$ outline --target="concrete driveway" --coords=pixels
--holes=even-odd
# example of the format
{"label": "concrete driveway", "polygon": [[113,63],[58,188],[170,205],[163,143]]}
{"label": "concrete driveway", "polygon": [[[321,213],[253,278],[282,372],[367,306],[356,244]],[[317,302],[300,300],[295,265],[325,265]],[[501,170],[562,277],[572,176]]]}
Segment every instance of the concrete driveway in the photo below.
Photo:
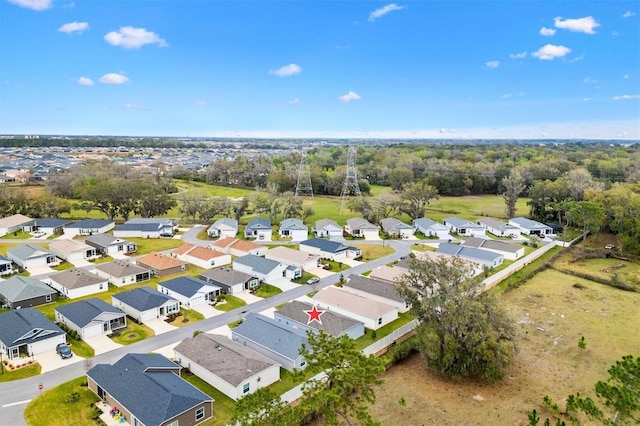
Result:
{"label": "concrete driveway", "polygon": [[205,318],[209,318],[223,313],[223,311],[220,311],[216,309],[212,306],[207,303],[191,308],[194,310],[202,314]]}
{"label": "concrete driveway", "polygon": [[362,264],[363,262],[354,259],[348,258],[346,258],[341,260],[342,263],[351,267],[354,267]]}
{"label": "concrete driveway", "polygon": [[31,276],[40,275],[48,275],[53,273],[58,272],[47,266],[39,266],[37,267],[32,267],[27,269]]}
{"label": "concrete driveway", "polygon": [[171,331],[177,328],[177,327],[170,324],[166,322],[161,318],[156,318],[151,320],[145,321],[144,324],[153,330],[156,335],[157,335]]}
{"label": "concrete driveway", "polygon": [[83,259],[79,260],[77,260],[73,262],[73,265],[76,267],[82,267],[93,266],[93,263]]}
{"label": "concrete driveway", "polygon": [[41,365],[41,373],[45,373],[51,371],[61,368],[73,363],[83,362],[85,359],[74,354],[71,358],[63,359],[57,354],[55,349],[47,351],[34,356],[35,360]]}
{"label": "concrete driveway", "polygon": [[279,279],[269,282],[268,284],[272,285],[281,289],[283,292],[295,288],[299,287],[300,285],[293,282],[288,279]]}
{"label": "concrete driveway", "polygon": [[92,337],[86,339],[85,342],[91,346],[94,350],[96,355],[102,354],[118,348],[123,346],[123,345],[116,343],[111,339],[105,335],[100,335]]}
{"label": "concrete driveway", "polygon": [[242,291],[242,292],[234,294],[232,295],[234,296],[245,301],[248,305],[249,304],[259,301],[263,299],[252,294],[248,291]]}
{"label": "concrete driveway", "polygon": [[304,271],[314,275],[315,275],[320,278],[324,278],[336,273],[332,271],[324,269],[325,268],[314,268]]}

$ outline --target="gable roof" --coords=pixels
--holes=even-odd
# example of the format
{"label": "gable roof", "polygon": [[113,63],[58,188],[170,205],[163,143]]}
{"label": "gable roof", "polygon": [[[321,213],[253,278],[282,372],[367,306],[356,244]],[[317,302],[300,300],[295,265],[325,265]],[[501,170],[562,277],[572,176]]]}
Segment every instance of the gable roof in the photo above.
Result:
{"label": "gable roof", "polygon": [[392,266],[383,265],[372,270],[369,276],[370,278],[394,282],[403,276],[407,274],[407,269],[404,268],[396,264]]}
{"label": "gable roof", "polygon": [[382,227],[385,231],[391,229],[412,229],[412,227],[396,218],[391,217],[389,218],[385,218],[380,221]]}
{"label": "gable roof", "polygon": [[257,278],[252,275],[225,267],[221,267],[201,272],[199,276],[208,278],[214,280],[219,283],[231,286],[234,285],[244,283],[253,278]]}
{"label": "gable roof", "polygon": [[0,227],[7,228],[22,225],[31,221],[32,219],[28,217],[21,214],[16,214],[9,216],[0,219]]}
{"label": "gable roof", "polygon": [[162,230],[165,226],[160,223],[125,223],[115,228],[114,231],[131,231],[150,232],[154,232]]}
{"label": "gable roof", "polygon": [[315,229],[318,230],[325,228],[333,228],[337,230],[338,229],[342,230],[342,227],[337,224],[338,223],[331,219],[321,219],[316,221],[315,225]]}
{"label": "gable roof", "polygon": [[81,241],[68,239],[58,239],[49,243],[49,248],[57,251],[64,254],[68,254],[79,251],[95,250],[93,247]]}
{"label": "gable roof", "polygon": [[107,280],[95,274],[79,268],[70,268],[72,269],[65,270],[61,272],[50,275],[49,278],[59,284],[68,289],[75,289],[106,282]]}
{"label": "gable roof", "polygon": [[210,397],[181,378],[173,371],[179,371],[181,367],[158,354],[128,354],[112,365],[99,364],[88,370],[87,375],[145,425],[159,425],[183,413],[204,402],[213,401]]}
{"label": "gable roof", "polygon": [[300,356],[299,351],[300,347],[304,344],[308,346],[308,342],[305,332],[292,328],[272,319],[256,313],[250,312],[242,323],[236,327],[232,329],[232,332],[284,356],[291,360],[295,360]]}
{"label": "gable roof", "polygon": [[62,227],[66,225],[71,223],[71,220],[55,218],[38,218],[22,225],[36,226],[47,228],[55,228]]}
{"label": "gable roof", "polygon": [[178,266],[186,265],[189,263],[179,259],[157,252],[153,252],[149,254],[136,259],[136,263],[147,265],[155,269],[166,269]]}
{"label": "gable roof", "polygon": [[494,260],[503,256],[497,253],[486,250],[476,248],[468,247],[461,245],[445,243],[441,243],[438,248],[436,252],[444,253],[457,256],[466,257],[483,261],[489,262],[493,262]]}
{"label": "gable roof", "polygon": [[423,218],[414,219],[413,222],[414,226],[417,227],[426,228],[424,229],[430,228],[436,230],[450,230],[444,224],[434,221],[428,218],[423,217]]}
{"label": "gable roof", "polygon": [[271,222],[269,219],[259,218],[251,220],[248,224],[247,223],[246,229],[272,229]]}
{"label": "gable roof", "polygon": [[95,318],[104,313],[108,313],[117,314],[124,317],[126,313],[98,298],[91,298],[60,306],[55,308],[55,310],[78,326],[82,328],[91,323]]}
{"label": "gable roof", "polygon": [[334,286],[330,286],[318,292],[313,296],[313,300],[330,305],[342,308],[354,314],[362,316],[366,318],[375,319],[379,318],[391,311],[396,310],[393,306],[384,303],[371,300],[364,297],[346,292]]}
{"label": "gable roof", "polygon": [[115,223],[111,220],[93,219],[83,219],[83,220],[67,225],[66,228],[72,228],[93,229],[98,229]]}
{"label": "gable roof", "polygon": [[449,217],[444,219],[444,223],[448,223],[458,228],[481,228],[481,226],[477,224],[467,220],[456,217]]}
{"label": "gable roof", "polygon": [[231,246],[237,239],[230,237],[225,237],[218,239],[220,240],[215,241],[212,245],[217,247],[224,248]]}
{"label": "gable roof", "polygon": [[338,253],[349,249],[349,246],[343,244],[338,242],[323,239],[314,238],[300,242],[300,245],[305,245],[311,247],[317,248],[325,252],[332,253]]}
{"label": "gable roof", "polygon": [[169,226],[173,227],[173,223],[171,219],[161,218],[132,218],[125,222],[125,224],[159,224],[165,227],[169,227]]}
{"label": "gable roof", "polygon": [[244,256],[235,258],[232,262],[251,267],[255,271],[259,273],[266,274],[270,273],[282,263],[279,262],[250,254]]}
{"label": "gable roof", "polygon": [[522,217],[510,218],[510,222],[516,223],[520,227],[531,230],[548,229],[552,229],[549,226],[539,222]]}
{"label": "gable roof", "polygon": [[44,248],[38,245],[34,244],[25,244],[17,246],[11,247],[7,249],[7,253],[13,256],[23,260],[33,257],[51,256],[52,254]]}
{"label": "gable roof", "polygon": [[486,239],[475,238],[471,237],[464,240],[462,244],[465,246],[479,248],[490,249],[510,253],[516,253],[522,249],[523,247],[513,244],[501,241]]}
{"label": "gable roof", "polygon": [[108,263],[95,265],[95,268],[108,274],[114,277],[119,278],[142,273],[149,272],[151,271],[147,268],[137,265],[126,259],[117,259],[113,261]]}
{"label": "gable roof", "polygon": [[57,293],[58,292],[42,282],[32,277],[13,276],[5,281],[0,281],[0,294],[13,303],[36,298]]}
{"label": "gable roof", "polygon": [[177,345],[174,350],[236,387],[249,378],[274,365],[279,365],[265,356],[238,343],[233,341],[225,336],[205,333],[201,333],[192,338],[187,338]]}
{"label": "gable roof", "polygon": [[236,219],[228,218],[224,218],[216,220],[213,224],[212,224],[210,228],[223,229],[228,229],[237,230],[238,228],[238,222]]}
{"label": "gable roof", "polygon": [[[0,339],[8,348],[16,345],[43,340],[51,337],[66,334],[63,330],[45,317],[42,313],[32,308],[21,308],[23,309],[13,310],[0,315]],[[35,330],[40,330],[40,331],[28,337],[24,336]]]}
{"label": "gable roof", "polygon": [[115,294],[111,297],[120,301],[139,311],[144,311],[160,307],[161,306],[168,302],[174,302],[178,303],[178,301],[162,293],[147,287],[140,287],[124,292]]}
{"label": "gable roof", "polygon": [[220,288],[204,281],[191,277],[184,276],[182,277],[178,277],[173,279],[158,283],[158,285],[162,286],[171,290],[177,293],[185,296],[190,298],[202,290],[203,287],[215,288],[219,289]]}
{"label": "gable roof", "polygon": [[172,251],[172,253],[179,256],[182,255],[187,255],[198,259],[205,260],[209,260],[213,258],[224,256],[224,254],[212,249],[205,247],[189,243],[186,243]]}
{"label": "gable roof", "polygon": [[482,217],[477,219],[477,223],[486,225],[495,229],[516,229],[518,228],[505,222],[500,221],[489,217]]}
{"label": "gable roof", "polygon": [[301,264],[313,259],[319,259],[319,256],[286,247],[281,246],[277,246],[272,248],[267,251],[267,256],[271,255],[276,256],[282,259],[287,262],[291,262]]}
{"label": "gable roof", "polygon": [[346,220],[347,224],[351,230],[362,229],[378,229],[377,225],[372,224],[364,218],[358,218],[360,217],[356,218],[351,218]]}
{"label": "gable roof", "polygon": [[231,248],[234,249],[247,252],[252,251],[250,250],[260,249],[265,246],[261,245],[253,242],[244,240],[237,239],[231,243]]}
{"label": "gable roof", "polygon": [[108,234],[100,233],[96,234],[90,235],[85,238],[85,242],[89,243],[89,242],[97,245],[102,247],[106,247],[110,245],[119,244],[133,244],[126,240],[121,239]]}
{"label": "gable roof", "polygon": [[397,289],[395,285],[359,275],[351,275],[349,279],[344,286],[349,287],[368,293],[391,300],[404,303],[405,299],[397,293]]}
{"label": "gable roof", "polygon": [[308,228],[300,219],[294,218],[289,218],[281,221],[279,229],[284,230],[284,229],[289,230],[308,230]]}
{"label": "gable roof", "polygon": [[296,322],[326,333],[334,336],[338,336],[361,322],[329,310],[324,311],[321,316],[322,324],[315,321],[308,322],[310,317],[305,311],[310,311],[314,305],[297,300],[293,300],[281,306],[276,312],[277,313]]}
{"label": "gable roof", "polygon": [[0,255],[0,263],[11,263],[12,261],[4,256]]}

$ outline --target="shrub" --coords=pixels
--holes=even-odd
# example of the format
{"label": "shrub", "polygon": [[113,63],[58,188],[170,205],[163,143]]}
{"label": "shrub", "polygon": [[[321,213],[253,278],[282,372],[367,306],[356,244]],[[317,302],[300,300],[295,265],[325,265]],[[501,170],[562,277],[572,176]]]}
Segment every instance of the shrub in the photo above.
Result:
{"label": "shrub", "polygon": [[72,392],[65,397],[65,402],[70,403],[75,403],[79,401],[80,399],[80,395],[78,392],[74,391],[75,392]]}

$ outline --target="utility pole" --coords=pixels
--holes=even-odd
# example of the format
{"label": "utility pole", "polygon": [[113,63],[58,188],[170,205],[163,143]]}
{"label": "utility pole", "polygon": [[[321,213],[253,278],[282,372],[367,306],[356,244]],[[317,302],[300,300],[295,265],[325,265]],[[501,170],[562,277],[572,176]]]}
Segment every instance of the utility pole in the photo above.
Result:
{"label": "utility pole", "polygon": [[310,168],[307,161],[306,151],[305,148],[302,148],[301,153],[301,159],[300,163],[298,176],[295,193],[295,196],[309,196],[313,197],[313,191],[310,172]]}
{"label": "utility pole", "polygon": [[341,199],[340,214],[342,214],[346,198],[351,195],[361,196],[361,194],[358,181],[356,163],[356,147],[350,144],[348,151],[347,170],[345,179],[341,193]]}

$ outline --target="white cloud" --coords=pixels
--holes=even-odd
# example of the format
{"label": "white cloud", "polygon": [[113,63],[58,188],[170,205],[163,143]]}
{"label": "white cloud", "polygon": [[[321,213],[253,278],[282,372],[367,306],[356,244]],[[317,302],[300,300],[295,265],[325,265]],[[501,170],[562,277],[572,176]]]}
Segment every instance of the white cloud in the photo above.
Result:
{"label": "white cloud", "polygon": [[512,97],[513,95],[511,93],[507,93],[507,94],[502,95],[502,99],[508,99]]}
{"label": "white cloud", "polygon": [[583,82],[587,84],[596,84],[597,82],[598,81],[589,77],[587,77],[583,79]]}
{"label": "white cloud", "polygon": [[350,91],[346,94],[338,97],[338,100],[342,102],[349,102],[361,99],[361,96],[357,93],[353,91]]}
{"label": "white cloud", "polygon": [[89,28],[89,24],[86,22],[72,22],[63,25],[56,31],[61,32],[63,32],[69,34],[73,33],[74,32],[81,32]]}
{"label": "white cloud", "polygon": [[627,11],[621,16],[624,18],[628,18],[636,15],[637,14],[631,11]]}
{"label": "white cloud", "polygon": [[583,60],[585,56],[586,55],[582,54],[568,61],[570,63],[577,62]]}
{"label": "white cloud", "polygon": [[165,40],[155,33],[148,31],[144,28],[136,28],[129,26],[125,26],[116,31],[109,32],[104,36],[104,40],[108,43],[114,46],[119,46],[128,49],[136,49],[148,44],[155,44],[160,47],[164,47],[168,46]]}
{"label": "white cloud", "polygon": [[85,86],[92,86],[94,85],[94,81],[91,79],[87,77],[82,76],[77,79],[77,83],[80,85]]}
{"label": "white cloud", "polygon": [[624,75],[623,78],[625,79],[629,79],[629,75]]}
{"label": "white cloud", "polygon": [[141,111],[147,111],[149,110],[145,107],[141,105],[130,103],[129,103],[122,105],[123,110],[124,109],[131,109]]}
{"label": "white cloud", "polygon": [[527,52],[525,51],[522,52],[513,54],[510,54],[510,58],[513,59],[522,59],[526,57],[527,56]]}
{"label": "white cloud", "polygon": [[485,63],[485,64],[487,68],[494,69],[499,67],[499,61],[489,61]]}
{"label": "white cloud", "polygon": [[31,9],[37,11],[42,11],[47,9],[51,6],[52,0],[8,0],[9,2],[25,8]]}
{"label": "white cloud", "polygon": [[538,51],[532,53],[532,56],[538,58],[542,60],[551,60],[562,57],[566,55],[572,50],[564,46],[547,44],[539,49]]}
{"label": "white cloud", "polygon": [[293,105],[299,104],[300,101],[299,98],[295,98],[290,100],[289,99],[288,104]]}
{"label": "white cloud", "polygon": [[585,102],[588,102],[592,100],[592,98],[587,97],[583,98],[584,103]]}
{"label": "white cloud", "polygon": [[289,64],[279,68],[275,70],[270,70],[268,74],[275,75],[281,77],[286,77],[296,75],[302,73],[302,67],[296,64]]}
{"label": "white cloud", "polygon": [[107,73],[100,78],[100,82],[104,84],[124,84],[128,82],[129,82],[129,78],[121,74],[115,73]]}
{"label": "white cloud", "polygon": [[405,7],[404,6],[400,6],[395,3],[392,3],[377,9],[370,13],[368,20],[372,22],[381,17],[393,11],[405,9]]}
{"label": "white cloud", "polygon": [[556,32],[556,30],[554,29],[543,27],[539,30],[540,35],[547,36],[553,36]]}
{"label": "white cloud", "polygon": [[558,17],[554,18],[554,26],[557,28],[566,29],[572,32],[580,32],[588,34],[595,34],[594,29],[600,26],[600,24],[596,22],[594,18],[590,16],[582,18],[562,20],[562,17]]}
{"label": "white cloud", "polygon": [[194,101],[194,102],[196,105],[203,106],[207,105],[207,102],[205,100],[199,99],[197,100]]}
{"label": "white cloud", "polygon": [[640,95],[623,95],[619,96],[615,96],[611,99],[618,101],[619,100],[627,100],[640,99]]}

